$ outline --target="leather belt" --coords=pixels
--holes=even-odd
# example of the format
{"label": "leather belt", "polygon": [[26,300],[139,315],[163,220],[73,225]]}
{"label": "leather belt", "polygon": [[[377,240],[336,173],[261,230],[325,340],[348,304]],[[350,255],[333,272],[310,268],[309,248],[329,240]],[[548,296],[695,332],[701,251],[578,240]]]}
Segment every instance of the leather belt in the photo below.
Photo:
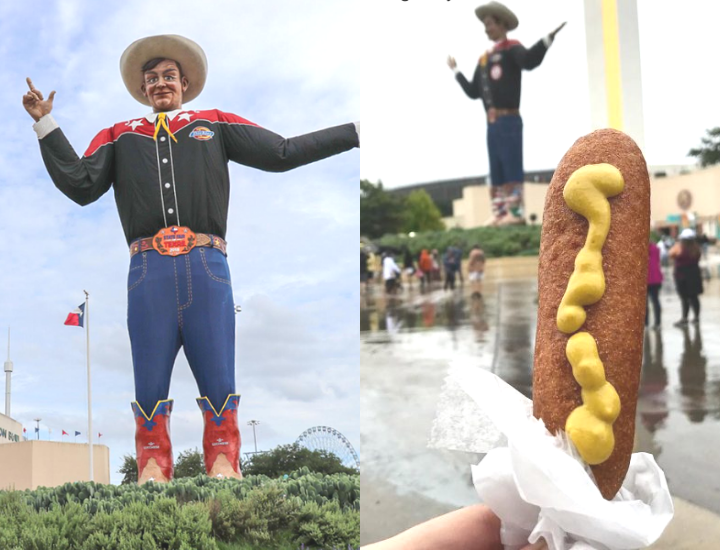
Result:
{"label": "leather belt", "polygon": [[520,110],[518,109],[495,109],[496,116],[503,116],[518,115],[520,114]]}
{"label": "leather belt", "polygon": [[520,109],[504,109],[490,108],[487,113],[487,118],[490,123],[495,122],[498,117],[507,116],[520,115]]}
{"label": "leather belt", "polygon": [[[195,247],[204,247],[215,248],[219,250],[226,256],[226,241],[217,236],[207,234],[195,233],[196,238]],[[133,241],[130,246],[130,257],[133,257],[135,254],[149,250],[154,250],[153,243],[154,236]]]}

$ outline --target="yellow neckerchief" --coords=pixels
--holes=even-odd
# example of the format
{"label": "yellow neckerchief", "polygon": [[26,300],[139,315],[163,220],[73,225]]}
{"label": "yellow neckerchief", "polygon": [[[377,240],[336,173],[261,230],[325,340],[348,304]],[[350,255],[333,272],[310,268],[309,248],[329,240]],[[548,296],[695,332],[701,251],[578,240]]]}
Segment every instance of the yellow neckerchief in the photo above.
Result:
{"label": "yellow neckerchief", "polygon": [[170,130],[168,125],[166,121],[166,113],[162,112],[158,114],[158,115],[153,138],[157,141],[157,135],[161,126],[165,129],[171,138],[177,143],[177,140],[173,134]]}

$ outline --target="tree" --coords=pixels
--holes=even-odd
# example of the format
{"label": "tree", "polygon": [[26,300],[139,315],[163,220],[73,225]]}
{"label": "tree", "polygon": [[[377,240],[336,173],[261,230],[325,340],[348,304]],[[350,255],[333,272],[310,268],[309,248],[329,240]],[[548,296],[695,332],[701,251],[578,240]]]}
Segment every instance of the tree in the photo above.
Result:
{"label": "tree", "polygon": [[399,198],[384,191],[381,181],[376,185],[366,180],[361,180],[360,185],[361,190],[360,197],[360,234],[372,238],[378,238],[389,233],[398,233],[402,227],[402,218],[403,204]]}
{"label": "tree", "polygon": [[206,473],[204,464],[203,453],[199,451],[196,447],[195,449],[189,449],[180,453],[176,460],[174,468],[174,478],[193,477]]}
{"label": "tree", "polygon": [[702,167],[704,167],[720,163],[720,127],[716,127],[711,129],[706,130],[706,136],[701,138],[702,145],[700,147],[691,149],[688,153],[688,156],[699,158],[699,161]]}
{"label": "tree", "polygon": [[299,469],[304,466],[308,467],[313,472],[326,474],[343,473],[353,474],[358,473],[356,469],[345,467],[337,456],[324,450],[312,451],[295,443],[276,447],[270,451],[253,455],[251,460],[244,466],[244,475],[257,475],[262,474],[272,478],[276,478]]}
{"label": "tree", "polygon": [[138,473],[137,462],[135,456],[129,454],[123,455],[123,464],[117,472],[124,475],[124,477],[120,484],[126,484],[137,483],[138,479]]}
{"label": "tree", "polygon": [[445,226],[442,220],[442,215],[430,196],[426,191],[421,189],[413,191],[406,197],[404,206],[403,219],[403,232],[408,233],[412,231],[418,232],[425,231],[435,231],[444,230]]}

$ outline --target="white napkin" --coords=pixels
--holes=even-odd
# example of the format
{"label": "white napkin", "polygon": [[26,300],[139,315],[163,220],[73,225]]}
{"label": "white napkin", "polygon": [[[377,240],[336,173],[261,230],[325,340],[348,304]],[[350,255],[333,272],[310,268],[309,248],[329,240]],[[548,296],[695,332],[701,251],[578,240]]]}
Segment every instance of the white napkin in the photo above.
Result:
{"label": "white napkin", "polygon": [[[630,466],[622,487],[612,502],[604,499],[590,476],[590,470],[578,456],[571,443],[562,435],[556,437],[549,433],[542,422],[532,416],[532,402],[492,373],[478,368],[455,364],[451,368],[448,382],[462,387],[484,414],[507,439],[506,446],[493,448],[478,465],[472,467],[473,482],[481,498],[502,520],[502,539],[506,549],[514,550],[543,536],[552,550],[629,550],[643,548],[657,540],[674,515],[673,504],[664,474],[650,453],[636,453],[632,455]],[[496,433],[486,438],[494,443],[499,439]]]}

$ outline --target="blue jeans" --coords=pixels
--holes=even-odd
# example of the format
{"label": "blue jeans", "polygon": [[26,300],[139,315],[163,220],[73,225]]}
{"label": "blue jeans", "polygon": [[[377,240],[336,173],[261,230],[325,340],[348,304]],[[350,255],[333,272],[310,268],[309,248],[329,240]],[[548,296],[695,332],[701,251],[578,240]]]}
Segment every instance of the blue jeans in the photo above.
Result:
{"label": "blue jeans", "polygon": [[487,127],[487,143],[489,159],[491,186],[497,186],[512,183],[522,183],[524,179],[523,158],[523,125],[522,118],[518,115],[499,116],[494,123],[489,123]]}
{"label": "blue jeans", "polygon": [[229,269],[225,255],[215,248],[196,247],[187,254],[174,257],[164,256],[152,250],[132,256],[128,278],[128,328],[131,342],[135,384],[136,399],[147,415],[151,414],[157,402],[168,398],[171,374],[178,351],[182,347],[197,383],[201,397],[207,397],[216,409],[220,410],[229,394],[235,394],[234,359],[235,316]]}

